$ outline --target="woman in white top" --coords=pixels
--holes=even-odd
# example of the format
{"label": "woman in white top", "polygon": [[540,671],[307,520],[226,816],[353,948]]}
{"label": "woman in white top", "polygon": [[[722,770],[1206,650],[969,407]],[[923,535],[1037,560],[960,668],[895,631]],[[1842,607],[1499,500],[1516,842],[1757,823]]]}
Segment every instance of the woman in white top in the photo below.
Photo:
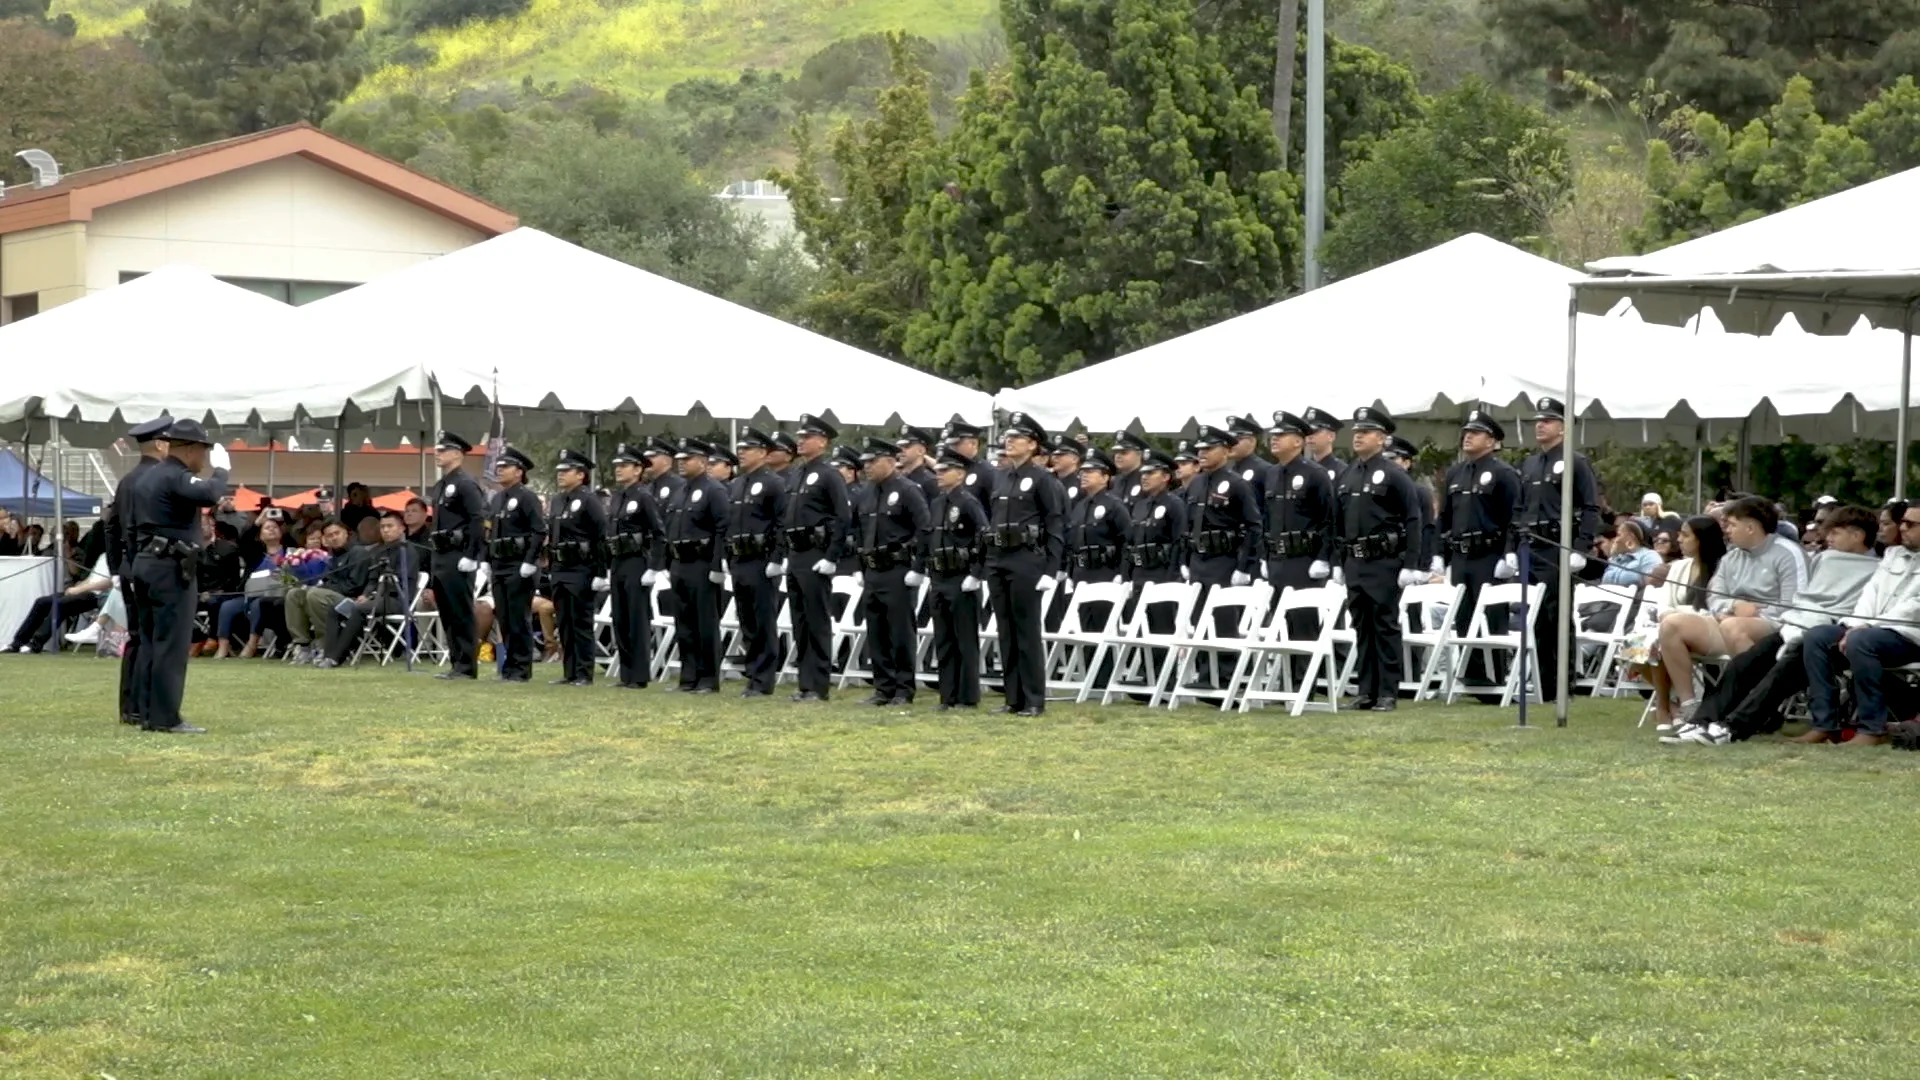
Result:
{"label": "woman in white top", "polygon": [[[1677,612],[1705,612],[1708,606],[1707,588],[1726,552],[1726,540],[1720,524],[1711,517],[1698,516],[1689,519],[1682,525],[1678,537],[1682,558],[1670,565],[1665,581],[1656,595],[1657,608],[1662,620]],[[1629,656],[1639,653],[1638,645],[1645,649],[1648,656],[1639,671],[1655,688],[1654,702],[1660,730],[1671,730],[1673,685],[1661,660],[1657,631],[1648,631],[1645,642],[1628,643]]]}

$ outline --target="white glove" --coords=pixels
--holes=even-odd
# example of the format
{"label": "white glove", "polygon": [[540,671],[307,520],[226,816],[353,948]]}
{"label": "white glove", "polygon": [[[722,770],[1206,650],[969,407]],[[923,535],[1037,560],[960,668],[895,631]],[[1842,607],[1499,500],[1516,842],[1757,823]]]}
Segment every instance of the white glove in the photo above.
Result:
{"label": "white glove", "polygon": [[209,464],[213,470],[231,470],[231,460],[229,451],[222,443],[216,442],[209,447]]}
{"label": "white glove", "polygon": [[728,560],[723,559],[719,567],[719,572],[723,575],[730,574],[730,564]]}
{"label": "white glove", "polygon": [[120,575],[116,574],[111,576],[110,582],[112,587],[117,590],[122,587],[122,580]]}
{"label": "white glove", "polygon": [[643,572],[641,579],[641,584],[646,587],[651,587],[656,581],[658,576],[656,571],[650,569]]}
{"label": "white glove", "polygon": [[1345,583],[1344,570],[1340,567],[1334,567],[1331,572],[1331,580],[1334,585],[1344,587]]}
{"label": "white glove", "polygon": [[833,575],[836,571],[837,567],[831,560],[821,559],[812,565],[812,570],[817,574],[829,576]]}
{"label": "white glove", "polygon": [[1066,583],[1069,578],[1069,573],[1063,570],[1055,573],[1054,577],[1057,582]]}
{"label": "white glove", "polygon": [[908,571],[903,578],[904,582],[907,586],[916,588],[924,582],[925,578],[923,575],[913,571]]}
{"label": "white glove", "polygon": [[534,576],[538,573],[538,568],[536,564],[530,563],[522,563],[519,568],[519,575],[523,578],[530,578]]}
{"label": "white glove", "polygon": [[1437,555],[1432,558],[1430,565],[1429,572],[1436,575],[1441,574],[1445,571],[1445,565],[1444,560]]}
{"label": "white glove", "polygon": [[596,592],[606,591],[609,587],[609,579],[605,577],[596,577],[591,580],[590,585],[591,589]]}
{"label": "white glove", "polygon": [[1180,569],[1180,577],[1183,582],[1189,582],[1191,577],[1189,567],[1183,565]]}
{"label": "white glove", "polygon": [[1250,584],[1252,579],[1248,574],[1243,571],[1235,570],[1230,577],[1230,584],[1233,586],[1244,586]]}
{"label": "white glove", "polygon": [[1420,571],[1403,569],[1399,572],[1398,579],[1399,586],[1403,589],[1409,587],[1426,583],[1427,576]]}
{"label": "white glove", "polygon": [[1571,570],[1576,573],[1584,569],[1587,562],[1586,557],[1578,553],[1569,553],[1569,565]]}
{"label": "white glove", "polygon": [[477,570],[478,566],[477,562],[471,558],[463,557],[458,560],[457,569],[463,573],[471,573]]}
{"label": "white glove", "polygon": [[1495,566],[1494,575],[1497,580],[1512,580],[1518,576],[1518,569],[1517,556],[1513,554],[1508,554]]}
{"label": "white glove", "polygon": [[1316,559],[1309,566],[1308,575],[1312,580],[1321,581],[1327,580],[1332,573],[1332,569],[1327,561],[1322,559]]}
{"label": "white glove", "polygon": [[1069,578],[1060,583],[1065,595],[1070,595],[1075,591],[1076,583]]}
{"label": "white glove", "polygon": [[1036,583],[1036,592],[1045,593],[1050,583],[1049,578],[1043,575]]}
{"label": "white glove", "polygon": [[765,572],[769,578],[779,578],[784,576],[786,572],[785,563],[771,562],[766,565]]}
{"label": "white glove", "polygon": [[1111,583],[1116,584],[1122,584],[1124,580],[1123,576],[1117,575],[1111,579]]}
{"label": "white glove", "polygon": [[962,588],[962,592],[973,591],[978,591],[984,589],[984,582],[970,575],[963,577]]}
{"label": "white glove", "polygon": [[726,573],[720,570],[713,570],[708,573],[709,582],[716,584],[724,584],[727,577]]}
{"label": "white glove", "polygon": [[1270,580],[1269,564],[1263,559],[1258,563],[1258,576],[1264,580]]}

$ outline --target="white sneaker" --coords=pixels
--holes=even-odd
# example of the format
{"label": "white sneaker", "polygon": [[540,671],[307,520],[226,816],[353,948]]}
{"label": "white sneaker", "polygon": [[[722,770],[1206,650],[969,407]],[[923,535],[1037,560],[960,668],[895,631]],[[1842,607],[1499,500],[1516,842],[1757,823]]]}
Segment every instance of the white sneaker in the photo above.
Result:
{"label": "white sneaker", "polygon": [[1722,724],[1716,722],[1705,727],[1693,726],[1684,737],[1687,741],[1710,746],[1728,745],[1731,740],[1730,730]]}
{"label": "white sneaker", "polygon": [[89,644],[97,644],[100,638],[100,623],[90,623],[79,631],[63,636],[67,642],[80,645]]}
{"label": "white sneaker", "polygon": [[1669,734],[1674,732],[1681,726],[1677,723],[1660,723],[1655,726],[1654,730],[1656,734]]}
{"label": "white sneaker", "polygon": [[1692,740],[1692,733],[1701,729],[1696,725],[1685,723],[1676,723],[1673,734],[1661,736],[1659,741],[1666,745],[1682,745]]}
{"label": "white sneaker", "polygon": [[30,654],[34,651],[31,646],[22,646],[17,649],[17,653],[22,654]]}

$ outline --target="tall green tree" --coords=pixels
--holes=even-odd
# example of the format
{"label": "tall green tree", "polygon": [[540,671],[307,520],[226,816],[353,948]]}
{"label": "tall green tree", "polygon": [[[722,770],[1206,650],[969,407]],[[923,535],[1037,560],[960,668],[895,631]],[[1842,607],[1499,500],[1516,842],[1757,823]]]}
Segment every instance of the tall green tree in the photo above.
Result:
{"label": "tall green tree", "polygon": [[320,124],[357,85],[361,75],[348,50],[366,23],[358,6],[323,17],[319,0],[191,0],[184,6],[160,4],[147,8],[148,35],[170,90],[169,100],[178,129],[193,139],[213,139],[255,132],[300,121]]}
{"label": "tall green tree", "polygon": [[1848,113],[1902,75],[1920,74],[1920,0],[1542,0],[1486,0],[1488,17],[1496,33],[1498,59],[1505,74],[1543,70],[1553,85],[1568,71],[1586,72],[1623,97],[1649,78],[1681,100],[1739,124],[1760,115],[1779,98],[1793,74],[1807,75],[1821,90],[1815,106],[1832,115]]}
{"label": "tall green tree", "polygon": [[910,322],[904,349],[915,363],[986,387],[1023,383],[1075,369],[1268,303],[1287,289],[1299,252],[1298,184],[1280,165],[1279,146],[1255,87],[1236,84],[1211,36],[1197,33],[1189,0],[1003,0],[1001,10],[1011,61],[1003,78],[976,77],[954,134],[929,164],[916,172],[918,192],[907,222],[907,251],[930,274],[925,307]]}
{"label": "tall green tree", "polygon": [[1341,179],[1342,210],[1328,236],[1324,256],[1335,275],[1348,276],[1415,253],[1468,232],[1481,232],[1500,240],[1538,249],[1549,218],[1565,196],[1569,178],[1565,134],[1549,117],[1475,78],[1434,99],[1425,119],[1379,142],[1366,160],[1355,163]]}
{"label": "tall green tree", "polygon": [[12,154],[27,147],[48,150],[68,171],[156,153],[171,147],[173,135],[165,100],[165,85],[152,61],[128,41],[76,41],[50,30],[18,23],[0,23],[0,161],[9,161]]}
{"label": "tall green tree", "polygon": [[[67,12],[57,16],[50,14],[51,0],[0,0],[0,23],[14,22],[37,28],[51,31],[63,37],[73,38],[77,30],[77,24],[73,15]],[[0,36],[13,31],[12,27],[0,26]]]}
{"label": "tall green tree", "polygon": [[[926,72],[915,40],[904,35],[890,35],[893,84],[880,93],[874,118],[840,124],[829,138],[824,160],[805,123],[797,129],[798,159],[792,170],[774,170],[768,177],[786,189],[805,251],[821,270],[817,291],[800,307],[804,321],[819,332],[885,355],[902,355],[908,319],[921,307],[925,293],[925,271],[907,254],[903,241],[908,210],[922,192],[914,185],[914,167],[933,150],[936,140]],[[839,177],[838,197],[829,183],[829,172]]]}

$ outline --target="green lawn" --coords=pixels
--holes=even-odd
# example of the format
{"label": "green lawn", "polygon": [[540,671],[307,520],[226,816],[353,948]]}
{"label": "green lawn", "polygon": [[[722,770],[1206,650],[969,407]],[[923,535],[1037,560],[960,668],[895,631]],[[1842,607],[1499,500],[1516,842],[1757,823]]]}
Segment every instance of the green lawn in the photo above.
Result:
{"label": "green lawn", "polygon": [[92,660],[1,657],[0,1076],[13,1078],[820,1077],[1903,1077],[1919,1072],[1920,922],[1913,917],[1920,876],[1903,825],[1920,755],[1851,747],[1660,748],[1625,703],[1579,703],[1571,729],[1517,732],[1492,708],[1404,709],[1385,720],[1056,707],[1041,722],[910,712],[528,686],[448,685],[391,671],[311,672],[234,661],[194,663],[187,711],[214,731],[202,739],[141,735],[111,720],[112,665]]}

